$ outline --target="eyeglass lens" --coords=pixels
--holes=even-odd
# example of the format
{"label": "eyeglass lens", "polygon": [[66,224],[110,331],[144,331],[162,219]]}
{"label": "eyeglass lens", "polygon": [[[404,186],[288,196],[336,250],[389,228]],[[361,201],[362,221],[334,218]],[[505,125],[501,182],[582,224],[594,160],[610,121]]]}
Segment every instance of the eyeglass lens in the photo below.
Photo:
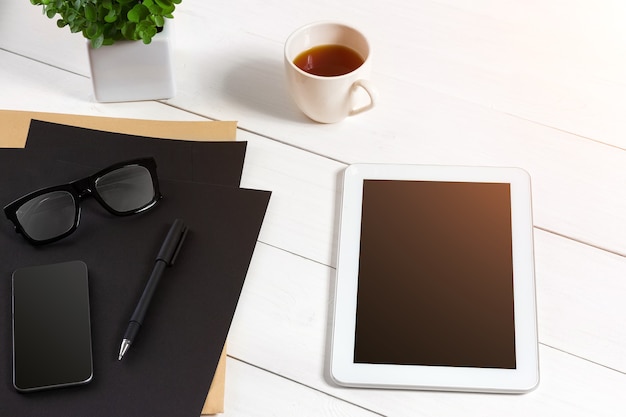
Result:
{"label": "eyeglass lens", "polygon": [[36,197],[23,204],[16,212],[17,218],[25,232],[33,239],[38,240],[46,240],[63,234],[69,231],[74,225],[76,217],[76,204],[73,195],[66,191],[53,191]]}
{"label": "eyeglass lens", "polygon": [[129,165],[108,173],[99,178],[95,182],[96,190],[104,202],[113,209],[119,212],[137,211],[149,205],[154,201],[155,192],[151,175],[148,169],[139,165]]}

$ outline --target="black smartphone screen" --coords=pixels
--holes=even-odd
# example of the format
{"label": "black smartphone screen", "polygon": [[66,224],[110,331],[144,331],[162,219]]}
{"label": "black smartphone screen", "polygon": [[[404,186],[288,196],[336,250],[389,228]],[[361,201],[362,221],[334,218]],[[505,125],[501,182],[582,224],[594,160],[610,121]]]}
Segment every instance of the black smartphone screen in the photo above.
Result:
{"label": "black smartphone screen", "polygon": [[93,378],[88,279],[87,266],[81,260],[62,263],[22,268],[13,272],[13,384],[18,391],[29,391],[87,383]]}

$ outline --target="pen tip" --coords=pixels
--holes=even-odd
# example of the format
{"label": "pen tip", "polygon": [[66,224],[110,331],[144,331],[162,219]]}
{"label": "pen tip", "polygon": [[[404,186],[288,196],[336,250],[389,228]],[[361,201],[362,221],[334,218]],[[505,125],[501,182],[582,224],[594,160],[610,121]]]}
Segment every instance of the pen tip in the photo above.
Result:
{"label": "pen tip", "polygon": [[118,361],[121,361],[123,357],[128,349],[131,343],[130,340],[126,339],[125,338],[122,342],[120,349],[120,351],[118,357]]}

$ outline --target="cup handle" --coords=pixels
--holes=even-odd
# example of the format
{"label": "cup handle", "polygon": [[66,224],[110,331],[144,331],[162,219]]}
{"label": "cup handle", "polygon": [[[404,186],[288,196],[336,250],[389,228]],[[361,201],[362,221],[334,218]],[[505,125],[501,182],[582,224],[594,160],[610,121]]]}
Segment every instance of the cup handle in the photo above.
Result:
{"label": "cup handle", "polygon": [[377,90],[371,82],[363,79],[359,79],[353,83],[351,89],[353,94],[358,88],[363,88],[369,96],[370,100],[369,104],[351,110],[349,115],[352,116],[369,110],[373,108],[377,100],[378,94]]}

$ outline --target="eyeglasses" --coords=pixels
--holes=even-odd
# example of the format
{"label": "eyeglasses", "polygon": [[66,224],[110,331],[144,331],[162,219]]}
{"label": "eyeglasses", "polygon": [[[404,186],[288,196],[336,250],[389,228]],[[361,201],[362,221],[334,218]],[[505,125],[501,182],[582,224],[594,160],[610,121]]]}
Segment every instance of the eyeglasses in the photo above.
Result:
{"label": "eyeglasses", "polygon": [[102,170],[88,177],[62,185],[40,189],[18,199],[4,207],[6,217],[14,223],[16,231],[22,234],[31,244],[40,245],[56,241],[69,235],[76,230],[80,217],[79,200],[91,195],[109,212],[117,216],[126,216],[142,212],[154,206],[161,197],[156,172],[156,162],[154,158],[148,157],[118,163]]}

